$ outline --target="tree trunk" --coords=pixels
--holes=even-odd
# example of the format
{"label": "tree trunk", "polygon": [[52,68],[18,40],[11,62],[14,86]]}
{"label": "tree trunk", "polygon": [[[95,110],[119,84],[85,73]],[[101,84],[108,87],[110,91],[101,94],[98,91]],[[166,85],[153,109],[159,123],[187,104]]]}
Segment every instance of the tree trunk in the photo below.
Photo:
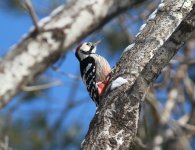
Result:
{"label": "tree trunk", "polygon": [[90,128],[82,145],[84,150],[99,149],[116,149],[123,150],[130,149],[137,132],[138,121],[139,119],[140,105],[143,100],[148,88],[152,82],[158,75],[163,67],[165,67],[178,50],[184,43],[195,31],[195,15],[194,0],[188,0],[184,2],[183,0],[167,0],[162,3],[159,6],[151,15],[146,23],[140,28],[141,30],[133,44],[126,48],[119,61],[112,72],[110,83],[105,94],[100,101],[100,106],[97,111],[95,116],[90,124]]}

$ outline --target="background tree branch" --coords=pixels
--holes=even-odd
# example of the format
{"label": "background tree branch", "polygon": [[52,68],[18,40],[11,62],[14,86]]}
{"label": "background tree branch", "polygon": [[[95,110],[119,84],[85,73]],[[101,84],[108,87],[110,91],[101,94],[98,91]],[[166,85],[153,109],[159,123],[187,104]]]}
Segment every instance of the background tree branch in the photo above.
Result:
{"label": "background tree branch", "polygon": [[23,85],[26,85],[28,82],[33,80],[36,75],[42,72],[50,65],[56,61],[59,57],[65,53],[67,49],[77,42],[96,30],[102,26],[112,18],[134,5],[143,1],[141,0],[123,0],[122,2],[119,0],[100,0],[84,1],[81,0],[77,1],[73,1],[67,6],[61,6],[52,12],[51,15],[41,20],[38,24],[40,32],[33,28],[18,44],[14,45],[9,53],[1,60],[0,67],[0,84],[5,86],[0,86],[0,109],[14,96],[22,89]]}

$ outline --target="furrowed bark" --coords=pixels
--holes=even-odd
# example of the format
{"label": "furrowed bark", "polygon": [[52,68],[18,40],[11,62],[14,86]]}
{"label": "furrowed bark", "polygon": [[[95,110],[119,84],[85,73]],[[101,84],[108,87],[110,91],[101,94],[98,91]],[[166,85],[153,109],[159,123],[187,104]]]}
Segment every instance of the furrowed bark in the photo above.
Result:
{"label": "furrowed bark", "polygon": [[[158,8],[149,18],[145,25],[140,28],[140,32],[135,40],[135,43],[126,48],[119,61],[113,70],[111,77],[110,84],[107,89],[100,102],[100,105],[90,125],[90,127],[85,139],[82,144],[82,148],[86,150],[97,149],[121,149],[125,150],[130,148],[137,132],[137,127],[139,118],[140,104],[143,100],[148,88],[152,82],[158,75],[163,67],[167,65],[170,60],[185,42],[195,31],[195,8],[193,7],[195,0],[166,0],[161,3]],[[116,84],[117,80],[119,84]]]}
{"label": "furrowed bark", "polygon": [[0,108],[10,101],[12,97],[16,95],[22,88],[22,86],[33,80],[36,75],[44,71],[48,66],[56,61],[68,48],[81,39],[85,37],[103,25],[118,14],[124,11],[128,8],[142,1],[142,0],[136,1],[138,0],[92,0],[88,1],[79,0],[73,2],[69,5],[65,7],[61,6],[52,12],[50,16],[45,18],[38,23],[39,29],[42,30],[38,33],[36,29],[32,29],[19,43],[12,47],[11,51],[1,60],[0,65],[0,86],[0,95]]}

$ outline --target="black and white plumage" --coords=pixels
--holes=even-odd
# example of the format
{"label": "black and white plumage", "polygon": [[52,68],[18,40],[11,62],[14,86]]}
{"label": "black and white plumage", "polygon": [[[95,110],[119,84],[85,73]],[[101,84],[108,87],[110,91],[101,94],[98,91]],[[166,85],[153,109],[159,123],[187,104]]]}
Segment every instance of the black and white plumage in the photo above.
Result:
{"label": "black and white plumage", "polygon": [[86,86],[90,96],[92,99],[96,104],[97,106],[99,103],[99,96],[103,93],[108,81],[107,82],[107,78],[111,70],[110,66],[106,59],[96,53],[96,47],[97,43],[86,42],[82,44],[78,46],[78,47],[75,54],[80,63],[80,70],[82,79]]}

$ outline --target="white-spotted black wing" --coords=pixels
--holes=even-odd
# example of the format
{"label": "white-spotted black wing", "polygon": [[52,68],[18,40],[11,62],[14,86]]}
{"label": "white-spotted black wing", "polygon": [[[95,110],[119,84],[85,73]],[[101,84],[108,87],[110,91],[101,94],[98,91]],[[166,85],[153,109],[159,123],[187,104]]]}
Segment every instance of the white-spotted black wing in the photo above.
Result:
{"label": "white-spotted black wing", "polygon": [[80,66],[81,76],[86,86],[90,96],[92,99],[96,104],[97,106],[99,103],[99,98],[97,89],[96,84],[97,80],[96,82],[96,66],[95,61],[92,57],[89,57],[85,58],[85,59],[81,61]]}

